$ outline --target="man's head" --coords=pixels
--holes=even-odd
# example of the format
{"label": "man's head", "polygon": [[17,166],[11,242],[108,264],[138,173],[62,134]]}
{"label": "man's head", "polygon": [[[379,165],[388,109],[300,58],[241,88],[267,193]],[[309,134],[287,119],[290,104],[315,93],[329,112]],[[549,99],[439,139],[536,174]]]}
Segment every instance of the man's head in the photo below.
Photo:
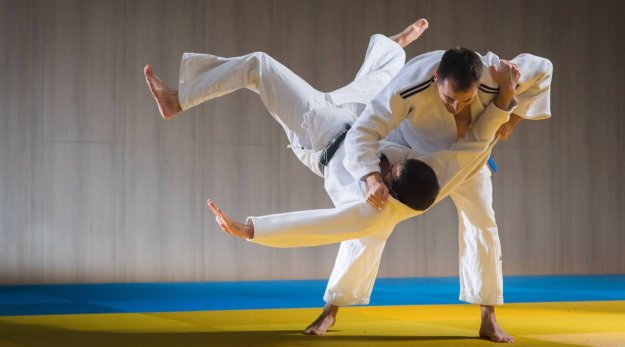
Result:
{"label": "man's head", "polygon": [[456,47],[448,50],[444,53],[435,75],[435,80],[437,84],[440,97],[448,111],[455,114],[471,103],[476,95],[478,89],[482,71],[482,63],[480,57],[474,52],[465,48]]}
{"label": "man's head", "polygon": [[383,178],[386,185],[389,187],[390,193],[393,197],[415,210],[422,211],[428,208],[434,203],[439,191],[439,184],[435,173],[431,167],[423,162],[415,159],[409,159],[395,164],[385,173]]}

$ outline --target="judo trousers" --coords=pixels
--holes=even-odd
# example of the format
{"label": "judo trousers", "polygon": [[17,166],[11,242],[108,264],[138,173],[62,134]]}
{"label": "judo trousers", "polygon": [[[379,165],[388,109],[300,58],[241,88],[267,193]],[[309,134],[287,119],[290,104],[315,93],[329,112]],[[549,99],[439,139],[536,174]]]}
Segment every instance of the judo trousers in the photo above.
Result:
{"label": "judo trousers", "polygon": [[[488,305],[503,305],[503,286],[501,249],[492,201],[492,189],[491,174],[487,166],[483,167],[452,191],[450,195],[458,211],[459,227],[459,256],[460,300],[473,304]],[[345,306],[369,303],[386,240],[393,230],[381,228],[379,232],[366,237],[341,242],[337,259],[324,296],[325,301],[337,306]]]}
{"label": "judo trousers", "polygon": [[[350,101],[366,104],[386,85],[403,65],[405,60],[403,49],[382,35],[374,35],[371,39],[365,60],[354,81],[347,86],[331,93],[320,92],[270,56],[262,52],[256,52],[241,57],[225,58],[207,54],[184,53],[181,63],[179,83],[179,102],[182,109],[186,110],[209,100],[246,88],[258,94],[270,114],[282,127],[296,156],[314,172],[320,175],[316,153],[326,145],[328,140],[341,130],[343,124],[353,122],[358,115],[340,107]],[[452,198],[459,212],[461,300],[472,303],[489,304],[499,304],[503,302],[499,240],[492,207],[492,190],[489,172],[485,171],[477,175],[452,194]],[[386,240],[393,228],[382,228],[380,232],[367,237],[342,242],[324,297],[324,301],[340,306],[368,304]]]}

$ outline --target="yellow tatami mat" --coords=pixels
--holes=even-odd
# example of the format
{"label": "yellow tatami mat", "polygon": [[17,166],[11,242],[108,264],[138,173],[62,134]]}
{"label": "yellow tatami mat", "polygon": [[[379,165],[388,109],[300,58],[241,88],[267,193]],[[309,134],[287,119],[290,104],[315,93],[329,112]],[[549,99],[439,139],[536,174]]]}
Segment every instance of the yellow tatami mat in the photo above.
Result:
{"label": "yellow tatami mat", "polygon": [[[344,308],[339,313],[338,322],[326,336],[304,336],[300,331],[319,314],[320,309],[273,309],[156,313],[49,315],[0,317],[0,346],[232,346],[409,346],[493,346],[493,343],[478,338],[479,308],[472,305],[433,305],[429,306],[393,306]],[[625,346],[625,301],[587,302],[508,304],[497,309],[498,320],[506,331],[514,335],[517,340],[516,346]]]}

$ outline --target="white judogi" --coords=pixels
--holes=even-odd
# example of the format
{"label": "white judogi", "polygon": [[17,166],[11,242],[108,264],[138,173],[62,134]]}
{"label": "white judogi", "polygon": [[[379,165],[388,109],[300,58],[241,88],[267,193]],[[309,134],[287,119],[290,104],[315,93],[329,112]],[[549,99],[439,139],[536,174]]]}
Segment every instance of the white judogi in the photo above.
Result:
{"label": "white judogi", "polygon": [[[361,180],[355,180],[346,170],[343,164],[345,149],[341,147],[326,169],[325,188],[337,207],[332,209],[309,210],[255,217],[249,217],[255,226],[254,238],[248,241],[273,247],[292,247],[313,246],[342,242],[324,297],[326,301],[338,306],[343,306],[368,303],[376,277],[386,240],[399,222],[426,212],[414,210],[392,198],[379,212],[364,202],[367,193],[366,184]],[[462,141],[453,144],[449,150],[441,151],[420,159],[429,164],[436,172],[441,188],[434,204],[439,202],[481,170],[488,158],[496,142],[493,138],[498,128],[508,120],[511,109],[504,111],[490,103]],[[414,151],[398,144],[382,141],[380,148],[391,164],[415,157]],[[481,271],[501,271],[497,266],[486,264]]]}
{"label": "white judogi", "polygon": [[[354,177],[358,179],[372,172],[379,172],[378,141],[384,138],[408,146],[419,155],[427,155],[450,148],[457,138],[457,129],[453,115],[447,111],[438,94],[436,85],[432,78],[444,51],[439,51],[422,55],[412,59],[367,107],[355,123],[345,139],[346,154],[345,166]],[[492,187],[489,170],[484,166],[449,193],[458,210],[459,222],[459,260],[461,289],[460,300],[475,304],[494,305],[503,303],[503,291],[501,265],[501,250],[492,202]],[[514,112],[526,119],[541,119],[550,117],[549,100],[552,66],[549,60],[523,53],[512,60],[520,67],[522,75],[515,93],[518,105]],[[492,52],[482,57],[484,69],[478,95],[470,106],[474,122],[482,109],[491,102],[498,91],[487,67],[500,61]],[[366,251],[351,251],[353,257],[369,257]],[[326,292],[326,299],[333,300],[336,295]],[[377,254],[375,249],[381,245],[371,245],[371,254]],[[349,254],[350,244],[345,252]]]}
{"label": "white judogi", "polygon": [[[317,174],[321,174],[317,167],[317,151],[323,148],[331,138],[342,129],[345,123],[352,123],[366,103],[397,73],[404,63],[404,51],[396,43],[381,35],[374,35],[370,42],[365,61],[354,81],[347,86],[331,93],[320,93],[285,67],[264,53],[259,52],[233,58],[225,58],[204,54],[185,53],[181,62],[179,88],[179,101],[183,110],[241,88],[247,88],[259,94],[267,109],[277,122],[282,125],[296,155]],[[367,237],[343,242],[337,260],[325,297],[326,301],[333,301],[338,305],[365,303],[368,299],[384,244],[392,227]],[[335,204],[339,205],[351,201],[355,210],[368,214],[372,211],[367,204],[357,202],[363,200],[366,189],[362,182],[356,181],[342,166],[344,152],[341,148],[326,170],[326,177],[335,177],[336,182],[326,181],[326,187]],[[389,204],[381,213],[387,213],[394,205],[397,216],[406,216],[414,212],[398,202]],[[341,179],[355,183],[343,185]],[[261,232],[257,231],[259,236],[253,240],[259,242]],[[435,171],[441,175],[434,162]],[[337,216],[345,216],[340,210]],[[394,156],[388,152],[389,159]],[[341,295],[350,292],[350,296]]]}

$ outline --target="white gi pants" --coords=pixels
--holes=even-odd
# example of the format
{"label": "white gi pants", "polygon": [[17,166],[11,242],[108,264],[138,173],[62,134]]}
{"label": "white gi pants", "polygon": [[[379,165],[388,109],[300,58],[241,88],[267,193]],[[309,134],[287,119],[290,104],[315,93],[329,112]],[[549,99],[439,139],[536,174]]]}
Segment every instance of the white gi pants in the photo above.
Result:
{"label": "white gi pants", "polygon": [[239,57],[225,58],[207,54],[185,53],[181,62],[179,84],[179,102],[183,111],[199,104],[242,88],[246,88],[257,93],[273,118],[282,126],[294,152],[311,170],[320,175],[316,158],[309,158],[311,152],[301,151],[301,149],[317,151],[322,150],[333,137],[344,128],[345,123],[352,124],[358,115],[349,107],[339,107],[351,103],[365,104],[388,83],[405,62],[405,54],[401,47],[385,36],[375,34],[371,38],[364,62],[354,81],[342,88],[330,93],[321,93],[280,63],[265,53],[257,52]]}
{"label": "white gi pants", "polygon": [[459,256],[460,300],[474,304],[489,305],[503,305],[503,288],[501,247],[492,202],[492,188],[491,173],[486,165],[476,174],[469,178],[449,194],[458,211],[459,229]]}
{"label": "white gi pants", "polygon": [[[503,305],[503,287],[501,249],[492,202],[492,187],[490,170],[484,165],[477,173],[467,179],[449,194],[458,210],[459,226],[459,254],[460,300],[470,303],[484,305]],[[324,296],[325,301],[337,306],[346,306],[360,304],[368,304],[379,266],[385,243],[393,228],[383,230],[364,238],[350,240],[341,242],[338,256]]]}

